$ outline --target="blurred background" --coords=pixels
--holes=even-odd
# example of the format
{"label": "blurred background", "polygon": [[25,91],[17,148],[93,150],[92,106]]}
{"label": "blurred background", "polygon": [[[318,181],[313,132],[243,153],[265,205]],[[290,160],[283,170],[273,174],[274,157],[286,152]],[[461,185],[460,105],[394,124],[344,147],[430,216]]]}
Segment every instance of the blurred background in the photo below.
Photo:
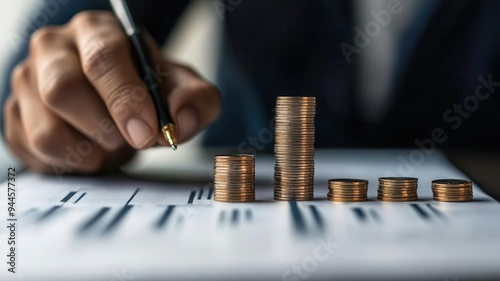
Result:
{"label": "blurred background", "polygon": [[[164,48],[164,53],[174,60],[189,65],[198,71],[207,80],[214,82],[216,78],[216,70],[218,58],[218,54],[222,23],[210,1],[195,0],[188,8],[180,20]],[[10,58],[15,51],[12,41],[16,34],[21,34],[28,23],[28,20],[44,0],[1,0],[3,7],[0,11],[0,34],[5,35],[0,37],[0,73],[4,73]],[[0,169],[5,171],[8,166],[13,166],[16,161],[14,157],[10,154],[2,136],[0,140]],[[185,153],[194,154],[198,152],[197,148],[201,140],[201,135],[183,145],[177,154],[184,154],[179,159],[187,159]],[[140,159],[154,157],[156,148],[137,157]],[[0,90],[3,82],[0,78]]]}

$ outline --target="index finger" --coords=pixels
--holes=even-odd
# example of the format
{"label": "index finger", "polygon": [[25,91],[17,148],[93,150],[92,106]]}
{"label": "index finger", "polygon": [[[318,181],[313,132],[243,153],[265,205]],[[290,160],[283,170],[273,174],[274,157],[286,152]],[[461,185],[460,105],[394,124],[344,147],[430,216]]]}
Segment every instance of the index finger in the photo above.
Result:
{"label": "index finger", "polygon": [[70,26],[71,32],[78,50],[84,74],[99,94],[106,105],[110,114],[125,138],[132,146],[138,149],[146,148],[154,144],[159,133],[157,116],[152,99],[135,69],[131,54],[131,48],[128,40],[119,23],[110,12],[83,12],[74,17]]}

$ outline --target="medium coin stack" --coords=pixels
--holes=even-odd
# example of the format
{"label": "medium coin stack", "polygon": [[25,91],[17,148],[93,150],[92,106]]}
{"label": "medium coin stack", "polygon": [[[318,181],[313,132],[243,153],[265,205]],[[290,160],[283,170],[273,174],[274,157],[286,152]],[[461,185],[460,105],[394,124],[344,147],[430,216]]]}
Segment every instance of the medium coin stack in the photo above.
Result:
{"label": "medium coin stack", "polygon": [[463,202],[472,200],[473,196],[472,182],[467,180],[447,179],[440,179],[436,180],[433,180],[432,183],[433,199],[437,201],[452,202]]}
{"label": "medium coin stack", "polygon": [[409,177],[384,177],[380,178],[379,177],[378,199],[382,201],[400,202],[405,201],[413,201],[418,199],[417,191],[418,183],[418,179]]}
{"label": "medium coin stack", "polygon": [[250,202],[255,200],[255,160],[253,155],[216,155],[214,158],[214,200],[224,202]]}
{"label": "medium coin stack", "polygon": [[275,184],[274,195],[275,200],[292,201],[312,200],[314,195],[314,153],[315,129],[316,97],[278,97],[276,105],[275,134],[275,165],[274,180]]}
{"label": "medium coin stack", "polygon": [[366,201],[367,199],[368,181],[361,179],[329,179],[328,182],[328,187],[329,191],[327,195],[328,200],[336,202],[355,202]]}

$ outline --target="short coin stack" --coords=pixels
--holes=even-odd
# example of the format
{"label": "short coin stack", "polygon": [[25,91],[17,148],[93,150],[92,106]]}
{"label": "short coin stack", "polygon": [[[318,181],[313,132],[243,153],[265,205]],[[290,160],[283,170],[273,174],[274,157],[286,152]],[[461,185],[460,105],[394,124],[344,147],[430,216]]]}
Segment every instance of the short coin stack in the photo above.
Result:
{"label": "short coin stack", "polygon": [[274,195],[275,200],[290,201],[312,200],[314,195],[314,153],[315,129],[316,97],[278,97],[276,105],[275,134],[275,165],[274,180],[275,184]]}
{"label": "short coin stack", "polygon": [[473,197],[472,182],[467,180],[447,179],[441,179],[437,180],[433,180],[432,183],[433,198],[437,201],[452,202],[460,202],[471,201]]}
{"label": "short coin stack", "polygon": [[417,191],[418,183],[418,179],[409,177],[384,177],[380,178],[379,177],[378,199],[382,201],[400,202],[405,201],[413,201],[418,199]]}
{"label": "short coin stack", "polygon": [[329,179],[328,182],[328,187],[329,191],[327,195],[328,200],[336,202],[355,202],[366,201],[367,199],[368,181],[361,179]]}
{"label": "short coin stack", "polygon": [[215,172],[214,177],[214,189],[215,193],[214,200],[224,202],[250,202],[255,200],[255,160],[253,155],[243,155],[216,155],[214,159],[214,168]]}

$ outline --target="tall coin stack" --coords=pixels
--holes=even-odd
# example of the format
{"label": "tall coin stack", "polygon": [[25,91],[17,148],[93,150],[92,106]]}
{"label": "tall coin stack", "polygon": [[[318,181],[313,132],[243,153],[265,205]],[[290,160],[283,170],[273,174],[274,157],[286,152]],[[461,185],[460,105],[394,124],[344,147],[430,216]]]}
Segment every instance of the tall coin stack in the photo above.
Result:
{"label": "tall coin stack", "polygon": [[437,180],[433,180],[432,183],[433,198],[437,201],[452,202],[460,202],[471,201],[473,197],[472,182],[467,180],[447,179],[441,179]]}
{"label": "tall coin stack", "polygon": [[255,160],[253,155],[216,155],[214,159],[214,200],[224,202],[250,202],[255,200]]}
{"label": "tall coin stack", "polygon": [[275,184],[274,195],[275,200],[290,201],[312,200],[314,195],[314,153],[315,129],[316,97],[278,97],[276,105],[275,134],[275,165],[274,180]]}
{"label": "tall coin stack", "polygon": [[383,177],[379,178],[378,199],[382,201],[400,202],[405,201],[413,201],[418,199],[417,191],[418,183],[417,184],[418,179],[409,177]]}
{"label": "tall coin stack", "polygon": [[328,200],[336,202],[355,202],[366,201],[367,199],[368,181],[361,179],[329,179],[328,182],[328,187],[329,191],[327,195]]}

